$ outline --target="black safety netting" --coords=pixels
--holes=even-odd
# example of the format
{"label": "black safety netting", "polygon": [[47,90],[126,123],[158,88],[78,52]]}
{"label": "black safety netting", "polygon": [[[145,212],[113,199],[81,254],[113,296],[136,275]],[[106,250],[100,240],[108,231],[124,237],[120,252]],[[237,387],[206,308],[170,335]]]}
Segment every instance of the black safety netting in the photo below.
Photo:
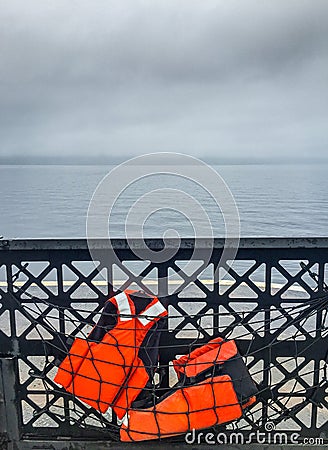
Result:
{"label": "black safety netting", "polygon": [[[47,420],[57,423],[67,421],[72,426],[105,434],[114,440],[133,441],[168,438],[179,441],[191,430],[236,430],[250,434],[253,430],[302,429],[308,417],[320,408],[327,414],[327,349],[323,351],[325,358],[309,362],[308,355],[316,352],[320,342],[324,343],[328,333],[328,318],[327,314],[328,294],[324,285],[324,291],[309,298],[282,306],[261,304],[261,298],[258,299],[256,308],[249,310],[241,304],[238,311],[213,308],[205,314],[201,311],[176,315],[171,307],[171,296],[157,297],[144,291],[131,290],[118,291],[103,304],[91,310],[80,302],[79,307],[62,306],[24,292],[29,301],[21,302],[23,288],[15,288],[10,294],[33,327],[43,345],[44,357],[41,364],[29,365],[28,375],[36,384],[35,392],[30,393],[22,408],[34,409],[32,415],[34,420],[42,416],[46,417],[41,425],[47,428]],[[46,395],[43,403],[36,400],[38,390]],[[56,338],[51,340],[45,338],[44,330]],[[182,338],[176,339],[177,333],[183,330]],[[192,324],[188,332],[187,322]]]}

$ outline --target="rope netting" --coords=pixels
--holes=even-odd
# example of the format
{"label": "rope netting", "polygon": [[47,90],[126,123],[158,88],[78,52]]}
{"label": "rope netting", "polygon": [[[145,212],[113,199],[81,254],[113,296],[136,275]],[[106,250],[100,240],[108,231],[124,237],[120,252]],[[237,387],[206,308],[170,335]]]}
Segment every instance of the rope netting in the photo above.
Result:
{"label": "rope netting", "polygon": [[[182,322],[191,318],[190,314],[169,314],[170,297],[159,298],[142,291],[126,291],[117,293],[92,311],[81,303],[80,308],[59,305],[24,292],[31,302],[24,302],[24,314],[34,326],[44,349],[44,366],[30,371],[30,375],[39,380],[48,398],[44,406],[37,409],[38,416],[44,412],[61,420],[69,418],[70,423],[83,428],[92,428],[109,433],[113,440],[136,441],[169,437],[177,439],[189,431],[215,427],[241,431],[262,429],[267,421],[278,424],[291,417],[295,418],[307,403],[328,409],[327,398],[320,393],[327,384],[327,351],[324,361],[309,367],[305,356],[328,335],[328,289],[324,284],[324,294],[283,306],[275,305],[273,314],[272,306],[261,306],[261,298],[252,312],[242,310],[211,313],[213,323],[220,324],[226,316],[230,324],[216,325],[204,323],[204,314],[192,314],[192,323],[197,331],[193,338],[169,340],[172,330],[168,322],[176,319]],[[66,400],[49,413],[54,393],[59,394]],[[10,295],[22,309],[21,293],[23,288],[15,288]],[[56,337],[53,341],[46,340],[39,328],[41,323],[43,328]],[[288,356],[278,357],[285,345],[289,345]],[[59,317],[60,322],[70,326],[55,326],[53,319]],[[309,375],[313,378],[311,383],[304,382]],[[280,371],[280,377],[274,376],[274,370]],[[311,272],[310,276],[318,282],[317,276]],[[236,329],[243,330],[236,338]],[[262,365],[255,364],[259,359],[263,361]],[[12,280],[14,285],[19,273]],[[173,332],[180,330],[178,324]]]}

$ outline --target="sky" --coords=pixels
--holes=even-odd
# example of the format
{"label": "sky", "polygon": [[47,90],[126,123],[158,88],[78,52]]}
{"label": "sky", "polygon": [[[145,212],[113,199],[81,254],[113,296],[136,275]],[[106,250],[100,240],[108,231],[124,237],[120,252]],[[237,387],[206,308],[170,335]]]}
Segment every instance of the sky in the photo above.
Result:
{"label": "sky", "polygon": [[328,160],[328,2],[324,0],[204,0],[121,1],[101,0],[0,0],[0,160],[32,160],[40,158],[87,158],[97,161],[107,158],[126,158],[152,152],[181,152],[201,158],[250,162],[257,159],[280,161]]}

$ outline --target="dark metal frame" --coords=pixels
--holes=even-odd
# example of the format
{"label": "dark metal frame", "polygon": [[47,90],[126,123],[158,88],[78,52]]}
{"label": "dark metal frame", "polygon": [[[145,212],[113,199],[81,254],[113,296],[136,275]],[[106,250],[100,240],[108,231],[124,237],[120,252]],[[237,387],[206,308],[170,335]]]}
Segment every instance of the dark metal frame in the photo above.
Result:
{"label": "dark metal frame", "polygon": [[[11,333],[5,333],[0,329],[0,444],[7,445],[11,448],[32,448],[38,441],[43,448],[65,449],[65,440],[69,439],[75,442],[71,448],[105,448],[113,434],[106,435],[106,430],[98,431],[93,428],[83,428],[70,422],[68,417],[59,420],[49,412],[50,418],[59,425],[55,428],[33,425],[41,415],[61,398],[66,406],[70,400],[53,382],[49,373],[54,366],[46,366],[41,373],[49,386],[53,385],[57,390],[52,398],[46,397],[46,405],[40,406],[32,397],[45,391],[30,388],[33,378],[40,370],[30,358],[37,356],[44,357],[46,344],[40,338],[26,339],[35,326],[35,321],[18,335],[17,311],[28,319],[32,319],[22,305],[33,304],[35,300],[24,297],[24,293],[34,284],[48,296],[48,302],[61,308],[72,304],[72,295],[81,284],[87,285],[97,295],[97,299],[86,297],[76,301],[99,304],[99,309],[106,299],[115,292],[111,262],[106,260],[107,240],[94,240],[91,245],[100,262],[100,266],[87,275],[78,270],[71,262],[91,260],[86,240],[80,239],[46,240],[0,240],[0,273],[3,266],[9,287],[0,287],[0,317],[9,313]],[[279,307],[286,302],[283,295],[296,282],[312,299],[324,294],[325,266],[328,262],[328,238],[243,238],[240,242],[236,260],[251,260],[255,263],[242,274],[232,268],[230,272],[236,282],[220,294],[220,281],[218,271],[214,270],[213,290],[206,286],[193,275],[183,273],[175,261],[187,261],[191,258],[194,247],[194,239],[183,239],[174,257],[163,263],[151,264],[137,276],[121,265],[127,277],[123,289],[133,282],[147,289],[141,282],[155,267],[158,271],[160,293],[167,296],[168,288],[162,279],[167,276],[170,268],[182,275],[184,288],[192,280],[204,294],[204,298],[188,298],[189,302],[205,303],[196,317],[188,316],[180,304],[187,300],[174,293],[168,296],[171,305],[184,317],[177,328],[164,333],[162,340],[161,364],[165,367],[174,356],[178,345],[180,354],[190,349],[191,339],[177,337],[178,331],[188,324],[200,326],[196,319],[205,314],[213,314],[213,329],[215,335],[222,307],[235,318],[227,329],[241,324],[253,334],[251,349],[255,359],[249,364],[250,370],[259,361],[263,361],[263,368],[268,367],[279,358],[293,356],[296,350],[304,358],[301,364],[290,373],[280,367],[283,377],[297,379],[308,392],[312,387],[298,375],[299,370],[309,363],[313,364],[313,385],[321,385],[305,402],[311,412],[310,425],[304,424],[298,416],[299,411],[290,414],[290,418],[302,428],[299,432],[302,437],[328,437],[328,409],[327,396],[328,382],[320,382],[321,366],[327,361],[328,337],[320,337],[323,330],[323,311],[318,311],[315,316],[316,323],[315,332],[310,332],[295,324],[304,340],[292,341],[288,340],[271,348],[272,334],[268,327],[260,334],[248,325],[256,313],[250,311],[242,317],[235,314],[230,302],[243,304],[246,298],[231,296],[241,284],[249,286],[259,298],[247,298],[247,303],[253,303],[264,309],[265,323],[270,323],[270,307]],[[318,289],[304,280],[305,268],[292,274],[280,264],[281,260],[295,261],[308,260],[308,267],[315,267],[319,277]],[[124,239],[114,239],[111,244],[120,261],[137,261],[133,248],[146,248],[144,242],[136,241],[127,243]],[[224,239],[216,239],[209,263],[217,269],[224,244]],[[102,290],[91,284],[100,267],[107,271],[108,289]],[[272,271],[273,267],[286,278],[286,284],[279,291],[272,290]],[[49,264],[40,274],[34,275],[22,262],[49,262]],[[65,289],[63,271],[64,264],[78,278],[74,286]],[[264,263],[264,290],[259,289],[252,279],[252,274]],[[278,393],[269,391],[262,398],[262,414],[264,419],[270,417],[269,400]],[[49,289],[41,282],[52,270],[56,275],[58,290]],[[24,400],[37,414],[24,424],[22,405]],[[148,239],[145,244],[152,250],[163,250],[164,242],[159,239]],[[55,333],[46,349],[48,355],[55,354],[54,348],[62,345]],[[25,275],[26,283],[16,289],[13,282],[14,275],[18,270]],[[199,255],[207,255],[212,243],[204,238],[199,245]],[[238,344],[241,352],[248,353],[250,348],[250,339],[239,339]],[[32,371],[23,382],[20,375],[22,363],[30,367]],[[74,313],[76,320],[92,321],[93,313],[85,318],[77,309]],[[264,369],[262,385],[270,385],[270,372]],[[296,295],[287,302],[295,304],[304,303],[304,297]],[[203,342],[213,336],[213,332],[201,328]],[[41,326],[44,319],[52,308],[48,307],[36,320]],[[319,427],[317,423],[318,414],[327,414],[327,421]],[[58,322],[61,333],[65,333],[65,323],[59,311]],[[169,446],[166,441],[151,445],[158,446]],[[162,382],[168,384],[168,371]],[[207,267],[199,266],[196,275]],[[172,446],[185,447],[171,442]],[[287,322],[291,319],[286,312]],[[302,394],[294,394],[296,399]],[[86,415],[91,413],[86,407]],[[117,442],[114,447],[122,445]]]}

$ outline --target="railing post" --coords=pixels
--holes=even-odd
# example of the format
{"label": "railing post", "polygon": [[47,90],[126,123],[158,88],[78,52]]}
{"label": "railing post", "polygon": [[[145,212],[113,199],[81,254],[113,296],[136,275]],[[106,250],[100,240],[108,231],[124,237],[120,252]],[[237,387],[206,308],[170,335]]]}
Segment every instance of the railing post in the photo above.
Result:
{"label": "railing post", "polygon": [[15,357],[0,357],[0,449],[13,450],[17,450],[20,437],[19,429],[18,408],[17,398],[15,388],[16,384],[15,367]]}

